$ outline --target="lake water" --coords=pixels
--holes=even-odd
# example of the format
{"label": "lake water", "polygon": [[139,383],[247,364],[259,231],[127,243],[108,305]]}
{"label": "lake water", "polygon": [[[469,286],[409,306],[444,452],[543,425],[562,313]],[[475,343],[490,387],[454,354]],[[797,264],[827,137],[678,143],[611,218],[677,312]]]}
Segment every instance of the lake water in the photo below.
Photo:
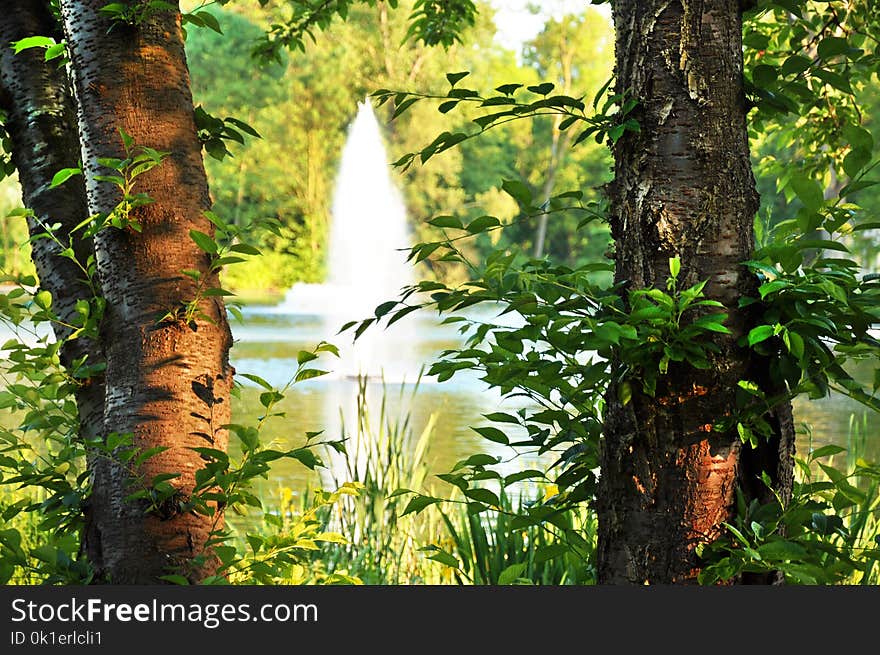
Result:
{"label": "lake water", "polygon": [[[374,376],[367,384],[367,404],[372,415],[377,417],[384,397],[386,403],[385,414],[392,421],[403,414],[410,413],[411,449],[433,415],[434,427],[425,459],[431,473],[446,472],[459,460],[481,451],[503,458],[499,470],[505,474],[549,464],[551,460],[530,455],[515,458],[512,449],[487,441],[469,428],[486,424],[483,413],[515,410],[525,402],[502,398],[473,376],[458,375],[441,384],[423,378],[416,393],[412,394],[420,362],[428,363],[442,351],[460,344],[460,338],[453,326],[442,326],[429,317],[419,317],[417,312],[408,331],[418,337],[410,344],[396,344],[400,359],[409,360],[404,368],[399,361],[389,361],[386,369],[392,371],[385,382]],[[233,322],[234,346],[231,359],[238,373],[257,374],[279,388],[295,373],[297,352],[311,349],[328,335],[328,327],[319,316],[281,314],[270,309],[252,309],[246,313],[244,325]],[[286,416],[268,420],[263,437],[283,449],[303,445],[306,432],[324,431],[323,437],[337,439],[356,430],[358,382],[348,374],[333,374],[293,385],[276,408]],[[830,442],[849,448],[850,464],[857,456],[880,462],[880,441],[877,437],[877,418],[857,402],[837,396],[814,401],[800,400],[795,404],[795,417],[799,427],[797,449],[800,454]],[[325,470],[322,478],[295,461],[277,460],[271,480],[260,485],[265,492],[272,493],[280,487],[289,487],[296,491],[334,484]],[[245,383],[238,398],[233,399],[233,420],[238,423],[255,424],[263,409],[259,402],[260,389],[238,376]],[[339,458],[325,457],[338,481],[345,478]],[[318,362],[321,368],[347,368],[330,355]],[[331,340],[342,347],[351,340],[351,336],[339,336]],[[13,336],[6,326],[0,326],[0,337],[4,340]],[[4,412],[0,419],[7,426],[12,419]],[[382,347],[389,359],[394,359],[389,350],[387,343]]]}
{"label": "lake water", "polygon": [[[377,416],[384,394],[387,404],[386,415],[393,419],[405,411],[411,412],[412,447],[433,414],[436,421],[426,459],[433,473],[447,472],[457,461],[480,451],[503,457],[502,472],[507,473],[550,462],[533,456],[512,459],[513,451],[479,437],[469,427],[487,424],[481,415],[502,409],[509,411],[517,407],[516,401],[503,400],[475,377],[457,376],[441,384],[423,378],[414,396],[411,389],[419,366],[408,365],[409,376],[404,382],[394,361],[388,361],[388,368],[396,372],[386,382],[373,378],[367,384],[367,403],[372,414]],[[284,314],[251,310],[246,316],[246,325],[232,325],[236,343],[233,349],[233,363],[238,373],[256,373],[278,387],[284,385],[296,370],[296,356],[299,350],[309,350],[327,336],[328,328],[319,316]],[[294,385],[278,407],[286,417],[273,419],[267,424],[265,437],[276,440],[280,447],[294,447],[303,443],[305,432],[323,430],[328,438],[340,438],[343,424],[350,435],[356,424],[357,381],[344,375],[330,375]],[[875,430],[876,421],[863,406],[846,398],[836,397],[813,401],[797,401],[794,414],[799,427],[798,452],[802,453],[827,443],[840,444],[859,456],[875,460],[880,459],[880,441],[869,434],[866,443],[859,443],[865,432],[863,423],[867,417],[867,429]],[[412,345],[398,344],[401,357],[411,348],[408,358],[428,363],[443,350],[457,345],[460,339],[453,328],[424,317],[415,321],[413,331],[418,337]],[[275,468],[271,486],[288,486],[296,490],[330,483],[326,473],[323,481],[298,463],[280,460]],[[247,423],[262,414],[258,388],[247,386],[232,403],[236,422]],[[331,340],[338,345],[350,342],[351,336],[339,336]],[[321,368],[333,366],[338,360],[329,356]],[[851,429],[851,420],[859,424],[856,430]],[[855,433],[857,443],[849,443]]]}

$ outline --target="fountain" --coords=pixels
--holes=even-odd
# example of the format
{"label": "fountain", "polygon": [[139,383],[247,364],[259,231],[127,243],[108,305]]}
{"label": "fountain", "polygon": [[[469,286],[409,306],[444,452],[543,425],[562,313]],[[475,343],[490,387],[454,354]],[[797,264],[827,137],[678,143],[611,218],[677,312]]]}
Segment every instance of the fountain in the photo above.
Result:
{"label": "fountain", "polygon": [[350,127],[341,158],[332,205],[332,220],[327,261],[328,279],[324,284],[296,284],[287,293],[284,300],[272,313],[319,315],[325,328],[323,338],[340,346],[340,359],[334,372],[346,376],[384,376],[388,381],[415,380],[420,363],[413,360],[412,348],[415,341],[412,324],[405,319],[386,329],[372,327],[351,345],[352,331],[336,337],[340,327],[347,322],[372,317],[378,304],[398,297],[402,287],[412,283],[413,275],[405,256],[410,244],[403,199],[391,176],[379,124],[369,100],[359,103],[357,115]]}

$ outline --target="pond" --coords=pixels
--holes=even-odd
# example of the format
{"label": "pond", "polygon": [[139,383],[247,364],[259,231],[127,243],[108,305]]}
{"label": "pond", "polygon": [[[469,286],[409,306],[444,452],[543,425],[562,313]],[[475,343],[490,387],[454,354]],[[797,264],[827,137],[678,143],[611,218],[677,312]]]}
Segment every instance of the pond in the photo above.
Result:
{"label": "pond", "polygon": [[[419,435],[434,415],[434,423],[425,459],[431,473],[446,472],[459,460],[481,451],[502,457],[502,474],[552,462],[531,456],[514,459],[512,450],[485,440],[469,428],[487,424],[482,414],[518,408],[514,401],[499,396],[474,377],[456,376],[442,384],[423,378],[414,394],[413,389],[419,366],[409,365],[409,377],[397,375],[385,381],[371,376],[366,385],[366,400],[375,427],[384,397],[386,404],[384,415],[392,422],[409,411],[413,437],[409,443],[413,452]],[[238,373],[254,373],[276,386],[283,386],[295,371],[297,351],[312,349],[320,340],[328,338],[328,327],[320,316],[284,314],[270,308],[249,310],[244,325],[234,324],[233,364]],[[291,448],[303,444],[305,432],[325,430],[323,437],[335,439],[355,431],[358,383],[351,375],[330,375],[294,385],[278,407],[286,416],[268,421],[263,438],[276,440],[279,447]],[[829,442],[848,447],[850,458],[880,459],[880,440],[870,438],[875,423],[863,405],[838,396],[814,401],[799,400],[794,407],[798,431],[797,451],[802,454]],[[451,326],[442,326],[428,317],[416,319],[411,353],[406,354],[407,344],[391,341],[399,356],[428,363],[446,348],[455,347],[461,340]],[[296,491],[332,482],[326,471],[322,480],[297,462],[278,461],[269,487],[287,486]],[[262,414],[258,387],[245,386],[233,404],[235,422],[250,423]],[[385,369],[395,370],[394,349],[383,348],[389,360]],[[338,460],[330,468],[339,480],[344,476]],[[339,345],[352,339],[342,334],[331,341]],[[332,367],[334,358],[322,363]]]}

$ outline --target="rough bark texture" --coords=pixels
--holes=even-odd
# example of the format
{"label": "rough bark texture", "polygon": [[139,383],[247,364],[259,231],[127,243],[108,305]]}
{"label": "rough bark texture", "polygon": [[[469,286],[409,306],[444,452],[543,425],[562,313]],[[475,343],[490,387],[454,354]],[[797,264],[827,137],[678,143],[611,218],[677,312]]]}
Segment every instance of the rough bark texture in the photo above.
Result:
{"label": "rough bark texture", "polygon": [[[28,0],[12,0],[5,5],[0,16],[0,84],[6,117],[5,126],[11,141],[13,162],[17,168],[25,206],[33,210],[35,216],[29,219],[29,231],[32,236],[46,232],[45,226],[57,223],[61,226],[56,232],[62,242],[67,243],[73,228],[89,217],[82,177],[75,177],[55,188],[50,187],[54,174],[64,168],[78,167],[80,158],[75,107],[64,68],[57,61],[45,62],[43,48],[27,49],[16,55],[9,44],[30,36],[61,36],[47,3]],[[59,256],[62,247],[48,238],[32,242],[32,256],[42,289],[49,291],[53,298],[53,308],[62,322],[71,325],[76,319],[75,305],[78,300],[91,298],[93,294],[80,269],[71,260]],[[83,381],[76,393],[81,437],[89,439],[102,435],[104,386],[102,374]],[[84,356],[90,365],[102,361],[99,344],[86,337],[66,342],[61,351],[62,361],[65,367]],[[92,251],[92,241],[75,237],[73,244],[77,259],[84,264]],[[71,334],[71,329],[57,323],[53,325],[57,339],[64,340]]]}
{"label": "rough bark texture", "polygon": [[[190,498],[196,471],[204,464],[191,447],[205,446],[226,450],[227,434],[220,426],[229,422],[229,394],[233,372],[227,360],[231,339],[222,299],[211,297],[200,303],[204,316],[189,325],[182,320],[160,320],[171,310],[179,309],[196,296],[196,284],[180,271],[197,269],[216,287],[216,279],[208,278],[209,259],[188,236],[192,228],[209,234],[214,230],[203,214],[211,205],[197,133],[178,11],[161,10],[134,24],[114,22],[100,12],[106,0],[62,0],[61,6],[79,110],[79,124],[89,206],[92,213],[110,212],[120,200],[118,188],[95,178],[108,172],[96,160],[102,157],[125,157],[119,129],[132,136],[136,144],[171,153],[160,166],[140,177],[135,192],[147,193],[155,202],[136,211],[143,232],[106,228],[95,237],[98,268],[107,307],[103,337],[107,360],[104,423],[107,433],[131,433],[137,449],[168,448],[131,472],[117,462],[95,473],[92,508],[96,528],[87,549],[101,576],[114,583],[146,584],[171,571],[196,580],[212,573],[217,564],[204,545],[216,522],[180,507]],[[172,482],[178,494],[155,509],[125,500],[130,493],[149,486],[155,475],[180,473]],[[141,8],[148,3],[135,0],[129,5]]]}
{"label": "rough bark texture", "polygon": [[[750,165],[742,84],[741,14],[738,0],[617,0],[615,6],[617,90],[640,101],[634,115],[641,124],[640,134],[628,133],[615,146],[615,180],[611,188],[617,281],[627,281],[630,287],[665,287],[669,258],[678,255],[682,261],[681,283],[688,286],[707,279],[706,295],[725,304],[733,336],[715,339],[721,350],[711,371],[700,371],[686,365],[672,366],[658,385],[656,399],[636,393],[625,407],[613,393],[608,397],[599,498],[598,578],[601,584],[694,583],[701,566],[694,547],[717,538],[733,509],[738,484],[748,496],[766,498],[766,492],[756,477],[765,469],[784,491],[791,488],[793,436],[790,408],[787,404],[768,417],[776,435],[754,451],[742,445],[735,430],[722,434],[711,430],[712,424],[734,411],[737,381],[749,379],[766,385],[766,364],[735,343],[749,328],[749,316],[737,306],[741,296],[754,293],[754,278],[740,265],[753,251],[752,221],[759,202]],[[771,582],[769,576],[748,582]]]}

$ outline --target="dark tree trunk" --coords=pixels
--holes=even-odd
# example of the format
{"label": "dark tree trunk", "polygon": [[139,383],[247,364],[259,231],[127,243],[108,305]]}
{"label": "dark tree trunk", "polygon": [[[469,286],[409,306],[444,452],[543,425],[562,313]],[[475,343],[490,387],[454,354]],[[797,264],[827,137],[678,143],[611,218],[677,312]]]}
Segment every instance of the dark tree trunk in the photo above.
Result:
{"label": "dark tree trunk", "polygon": [[[30,36],[60,36],[60,30],[49,10],[48,3],[29,0],[10,0],[0,13],[0,83],[6,117],[5,126],[11,140],[13,164],[17,167],[24,205],[35,213],[29,220],[29,232],[33,236],[44,233],[48,224],[61,224],[56,233],[62,243],[72,242],[77,259],[84,265],[93,251],[92,242],[71,234],[73,229],[89,216],[82,177],[74,177],[53,189],[50,182],[57,171],[79,166],[80,154],[75,107],[64,68],[55,61],[45,62],[43,48],[27,49],[16,55],[9,44]],[[76,301],[92,299],[94,293],[81,269],[70,259],[58,256],[63,247],[46,238],[32,241],[32,256],[42,289],[51,292],[54,310],[63,324],[72,325],[77,320]],[[82,381],[76,392],[81,438],[90,440],[103,434],[103,412],[104,386],[102,373]],[[69,366],[86,356],[86,365],[101,363],[100,345],[93,339],[79,338],[65,342],[61,352],[63,365]],[[56,322],[53,326],[57,338],[62,341],[69,337],[73,330]]]}
{"label": "dark tree trunk", "polygon": [[[228,359],[231,337],[221,298],[204,297],[195,321],[161,319],[196,298],[196,284],[181,271],[198,270],[211,286],[217,286],[216,275],[209,273],[209,258],[188,236],[192,228],[211,235],[214,229],[204,213],[211,205],[196,127],[178,11],[159,9],[132,23],[114,22],[101,10],[106,0],[62,0],[61,5],[79,111],[79,124],[89,209],[94,213],[110,213],[121,199],[117,187],[95,178],[109,173],[96,159],[125,156],[119,130],[124,130],[137,144],[170,153],[160,166],[139,177],[135,192],[148,194],[154,202],[135,211],[143,233],[129,229],[104,228],[95,238],[99,274],[107,304],[103,335],[107,359],[104,425],[107,433],[132,434],[136,449],[166,448],[131,472],[118,461],[95,474],[93,497],[96,541],[89,543],[89,554],[99,565],[99,574],[112,583],[154,583],[160,575],[173,572],[198,580],[216,571],[216,560],[205,545],[212,531],[222,526],[219,512],[214,519],[188,510],[196,472],[204,464],[192,447],[206,446],[225,451],[232,372]],[[125,499],[130,493],[148,486],[157,475],[177,473],[175,495],[154,509]],[[126,4],[143,10],[149,3],[138,0]]]}
{"label": "dark tree trunk", "polygon": [[[688,286],[707,279],[706,295],[725,304],[732,336],[719,335],[720,354],[713,358],[713,370],[701,371],[684,364],[672,367],[659,383],[655,399],[636,392],[625,407],[614,393],[609,394],[602,452],[599,504],[598,581],[603,584],[694,583],[701,567],[695,546],[718,538],[733,510],[738,485],[750,497],[767,498],[757,476],[765,469],[785,495],[791,489],[793,433],[789,404],[779,407],[768,419],[776,434],[754,451],[742,445],[735,429],[720,433],[710,427],[733,412],[738,380],[753,380],[765,386],[767,365],[735,341],[749,330],[749,316],[737,306],[740,297],[755,293],[755,280],[741,264],[753,251],[753,219],[759,203],[750,166],[742,76],[741,14],[738,0],[617,0],[615,7],[617,91],[639,100],[634,115],[641,125],[640,133],[629,132],[616,143],[611,220],[616,256],[616,278],[632,288],[665,287],[669,257],[681,256],[681,283]],[[772,576],[748,581],[769,582]]]}

